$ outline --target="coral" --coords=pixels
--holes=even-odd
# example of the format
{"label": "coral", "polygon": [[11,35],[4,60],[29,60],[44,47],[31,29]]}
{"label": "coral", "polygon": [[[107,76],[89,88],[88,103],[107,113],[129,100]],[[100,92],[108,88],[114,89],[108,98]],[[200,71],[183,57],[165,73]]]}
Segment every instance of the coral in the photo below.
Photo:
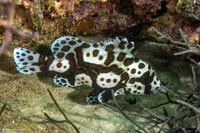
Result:
{"label": "coral", "polygon": [[[29,26],[37,30],[44,36],[51,33],[53,37],[58,36],[62,36],[56,31],[60,31],[60,33],[81,34],[85,35],[90,34],[96,34],[104,32],[105,33],[119,33],[124,30],[142,23],[147,23],[151,22],[152,18],[157,14],[157,11],[161,9],[161,0],[152,1],[154,0],[147,1],[131,0],[126,1],[114,0],[109,1],[105,0],[89,0],[85,1],[81,0],[46,0],[44,1],[40,0],[36,1],[28,0],[21,0],[17,3],[22,7],[24,7],[27,12],[23,14],[24,18],[28,18],[29,20],[28,22]],[[48,25],[52,25],[50,29]]]}
{"label": "coral", "polygon": [[29,11],[33,11],[33,2],[29,0],[19,0],[17,4],[20,5],[24,5],[25,8],[31,10]]}
{"label": "coral", "polygon": [[[16,17],[18,22],[17,25],[19,27],[23,27],[27,29],[33,29],[39,31],[41,36],[40,36],[39,40],[35,40],[40,44],[41,43],[50,43],[50,40],[55,37],[57,36],[61,36],[61,32],[62,33],[64,28],[64,24],[63,24],[66,18],[67,17],[65,17],[68,10],[62,9],[64,8],[68,5],[67,2],[68,1],[50,0],[44,0],[46,1],[39,0],[35,1],[29,0],[20,0],[17,4],[17,15]],[[49,37],[49,35],[50,34],[53,36]]]}
{"label": "coral", "polygon": [[[1,26],[5,29],[4,34],[4,40],[2,41],[2,45],[0,47],[0,55],[4,54],[3,53],[3,52],[10,43],[12,40],[12,35],[15,34],[19,37],[22,38],[22,37],[31,38],[32,38],[39,34],[36,32],[31,34],[26,32],[23,32],[19,30],[12,25],[14,25],[14,21],[15,5],[15,0],[14,0],[11,2],[7,1],[9,0],[3,0],[5,1],[1,1],[0,4],[1,5],[0,8],[2,6],[5,11],[6,17],[2,15],[0,18],[0,26]],[[4,21],[4,17],[6,18]]]}
{"label": "coral", "polygon": [[[152,27],[154,27],[160,31],[167,36],[171,36],[173,40],[174,40],[178,41],[180,37],[179,31],[177,27],[180,27],[182,30],[187,40],[191,43],[199,43],[200,39],[200,38],[196,31],[197,28],[200,27],[200,23],[198,21],[200,20],[199,13],[199,7],[197,3],[193,3],[189,1],[182,0],[176,1],[169,1],[171,0],[167,1],[165,6],[167,10],[166,10],[165,14],[162,15],[154,19],[154,21],[152,25]],[[149,34],[150,36],[154,36],[151,31]]]}
{"label": "coral", "polygon": [[[70,19],[66,22],[66,26],[68,31],[73,31],[72,34],[77,34],[81,30],[81,33],[87,34],[88,33],[96,34],[103,31],[106,32],[119,32],[139,24],[142,23],[150,22],[153,16],[156,15],[156,11],[161,9],[161,0],[153,1],[133,1],[135,0],[131,1],[123,1],[101,2],[95,2],[83,1],[78,4],[75,4],[74,9],[74,10],[70,15]],[[83,31],[82,30],[83,29],[78,26],[80,25],[84,25],[86,20],[87,21],[89,20],[91,24],[91,26],[87,26],[87,23],[84,27],[89,27]]]}
{"label": "coral", "polygon": [[[199,3],[198,1],[193,1],[177,0],[179,1],[165,0],[166,1],[158,0],[155,1],[151,0],[148,1],[144,0],[129,0],[125,1],[115,0],[108,1],[104,0],[89,0],[85,1],[81,0],[46,0],[44,1],[40,0],[36,1],[28,0],[19,0],[17,4],[21,6],[16,10],[21,13],[19,17],[23,18],[21,25],[28,24],[27,26],[39,31],[43,37],[40,39],[44,40],[48,34],[51,34],[53,38],[61,35],[61,33],[67,33],[79,35],[80,34],[85,35],[89,34],[108,33],[119,33],[124,30],[141,24],[147,24],[152,23],[152,25],[161,31],[163,31],[170,36],[173,36],[173,39],[178,39],[177,31],[175,27],[178,25],[181,27],[188,40],[190,40],[194,43],[199,41],[198,36],[195,32],[195,29],[200,26],[195,22],[199,20],[200,16],[198,7]],[[44,43],[49,43],[48,38]],[[21,27],[19,23],[17,27]]]}
{"label": "coral", "polygon": [[145,18],[149,18],[150,19],[152,15],[152,14],[156,14],[156,11],[161,9],[161,0],[154,0],[156,1],[147,0],[149,1],[145,0],[132,0],[133,5],[134,9],[134,14],[138,15]]}
{"label": "coral", "polygon": [[[160,31],[167,36],[171,36],[174,40],[178,40],[180,36],[178,33],[177,26],[181,28],[186,37],[189,42],[194,43],[199,43],[199,36],[196,31],[195,31],[197,27],[200,27],[199,20],[199,1],[180,0],[176,1],[168,0],[163,1],[161,0],[152,1],[154,0],[145,1],[147,0],[129,0],[125,1],[115,0],[108,1],[102,0],[89,0],[85,1],[81,0],[46,0],[44,1],[40,0],[36,1],[28,0],[20,0],[17,2],[16,19],[17,23],[15,23],[16,27],[22,27],[27,30],[36,30],[40,32],[39,44],[42,43],[49,43],[53,38],[67,34],[82,35],[105,33],[112,35],[121,33],[127,29],[135,28],[135,27],[140,26],[140,28],[138,31],[145,30],[140,33],[142,33],[140,37],[155,36],[149,32],[151,34],[146,34],[146,29],[141,25],[145,24],[149,26],[151,24],[150,28],[154,27]],[[136,30],[130,30],[136,32]]]}
{"label": "coral", "polygon": [[189,7],[189,3],[185,0],[178,0],[178,1],[175,8],[178,12],[184,11],[185,9]]}
{"label": "coral", "polygon": [[[90,2],[84,1],[74,5],[74,11],[71,13],[70,18],[66,23],[67,29],[70,31],[77,31],[75,32],[86,34],[86,33],[95,32],[95,27],[96,29],[98,25],[104,23],[104,25],[107,25],[109,22],[108,18],[112,16],[116,16],[117,13],[115,8],[115,4],[111,4],[110,2],[103,2],[105,3],[99,2]],[[100,26],[98,30],[105,30],[105,27]]]}

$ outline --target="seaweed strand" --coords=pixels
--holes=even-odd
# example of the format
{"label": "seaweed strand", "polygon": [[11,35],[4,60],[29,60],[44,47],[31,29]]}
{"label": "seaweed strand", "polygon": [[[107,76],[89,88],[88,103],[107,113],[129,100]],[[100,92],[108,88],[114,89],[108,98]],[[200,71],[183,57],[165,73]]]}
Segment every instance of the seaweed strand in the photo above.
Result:
{"label": "seaweed strand", "polygon": [[0,116],[1,116],[6,107],[7,103],[5,103],[2,107],[0,111]]}
{"label": "seaweed strand", "polygon": [[115,103],[120,112],[124,115],[123,116],[135,125],[146,133],[150,133],[147,131],[142,127],[138,124],[125,113],[121,108],[117,102],[115,96],[114,95],[114,91],[112,88],[111,92],[112,90],[112,96]]}
{"label": "seaweed strand", "polygon": [[80,133],[79,129],[71,122],[65,114],[64,112],[59,105],[55,99],[53,95],[49,89],[47,89],[48,92],[54,103],[64,117],[66,119],[64,120],[59,121],[54,119],[53,119],[48,115],[45,113],[44,114],[48,119],[55,122],[60,122],[58,123],[62,122],[66,122],[70,124],[76,131],[78,133]]}

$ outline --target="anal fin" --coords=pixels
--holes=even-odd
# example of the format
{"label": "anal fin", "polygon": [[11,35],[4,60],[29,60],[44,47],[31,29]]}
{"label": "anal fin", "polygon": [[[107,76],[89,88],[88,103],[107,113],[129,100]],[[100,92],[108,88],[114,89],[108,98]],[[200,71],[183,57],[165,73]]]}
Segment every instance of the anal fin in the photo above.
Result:
{"label": "anal fin", "polygon": [[72,87],[74,86],[70,84],[67,78],[63,77],[60,75],[56,75],[54,78],[54,83],[59,86]]}

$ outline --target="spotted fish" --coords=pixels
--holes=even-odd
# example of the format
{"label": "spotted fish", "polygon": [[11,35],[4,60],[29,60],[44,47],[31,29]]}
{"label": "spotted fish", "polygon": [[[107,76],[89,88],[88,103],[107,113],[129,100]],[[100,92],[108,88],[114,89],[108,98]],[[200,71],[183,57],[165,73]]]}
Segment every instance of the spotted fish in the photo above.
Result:
{"label": "spotted fish", "polygon": [[31,74],[40,72],[45,71],[53,71],[58,73],[54,76],[54,83],[60,86],[70,87],[83,85],[87,85],[94,88],[88,95],[86,102],[90,104],[95,104],[99,103],[106,102],[112,98],[111,91],[113,88],[115,96],[119,95],[134,94],[138,95],[143,94],[153,94],[158,92],[161,88],[161,83],[152,67],[145,62],[138,58],[133,56],[134,52],[134,42],[130,42],[130,44],[126,38],[119,39],[117,36],[115,39],[109,39],[105,41],[101,41],[96,43],[90,43],[86,42],[74,37],[70,36],[64,36],[57,39],[53,42],[51,46],[51,50],[53,54],[53,57],[49,57],[36,53],[24,48],[18,47],[14,49],[14,59],[17,66],[17,70],[21,73],[26,74]]}

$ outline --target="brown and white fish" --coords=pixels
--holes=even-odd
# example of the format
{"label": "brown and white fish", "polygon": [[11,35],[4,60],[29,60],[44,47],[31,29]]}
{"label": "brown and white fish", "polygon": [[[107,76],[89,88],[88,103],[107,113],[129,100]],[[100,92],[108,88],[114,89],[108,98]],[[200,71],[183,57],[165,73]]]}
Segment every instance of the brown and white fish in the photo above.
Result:
{"label": "brown and white fish", "polygon": [[45,71],[53,71],[58,73],[54,76],[54,83],[60,86],[70,87],[83,85],[87,85],[94,88],[88,95],[86,99],[87,103],[92,104],[106,102],[112,98],[111,93],[111,89],[113,89],[115,96],[119,95],[134,94],[138,95],[145,94],[153,94],[158,92],[161,88],[161,83],[152,67],[145,62],[133,56],[134,50],[134,42],[129,43],[126,38],[120,39],[117,37],[114,39],[108,39],[108,40],[95,43],[90,43],[82,41],[78,38],[70,36],[64,36],[57,39],[52,43],[51,48],[54,58],[45,56],[20,47],[14,48],[14,59],[17,66],[17,70],[21,73],[26,74],[31,74],[40,72]]}

